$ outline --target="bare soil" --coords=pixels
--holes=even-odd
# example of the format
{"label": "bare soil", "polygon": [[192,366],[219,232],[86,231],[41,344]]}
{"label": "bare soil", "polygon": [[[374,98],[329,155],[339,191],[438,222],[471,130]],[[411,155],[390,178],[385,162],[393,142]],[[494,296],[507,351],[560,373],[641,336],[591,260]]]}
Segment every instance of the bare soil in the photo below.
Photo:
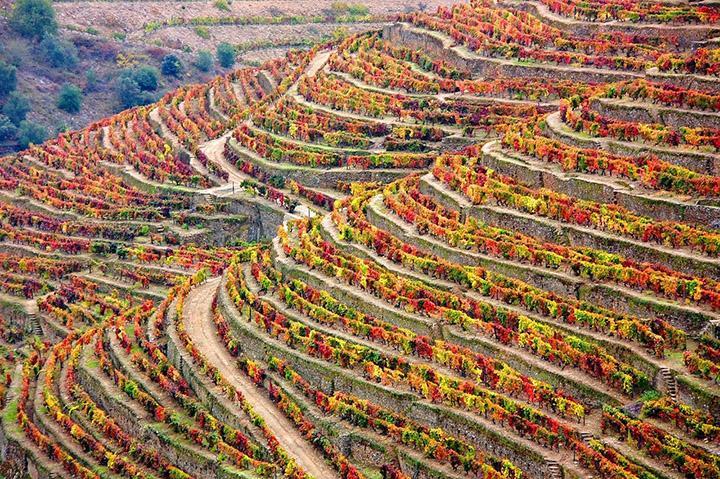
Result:
{"label": "bare soil", "polygon": [[214,292],[220,283],[220,278],[216,277],[193,289],[186,299],[183,313],[186,329],[193,342],[211,364],[218,368],[223,377],[242,393],[258,414],[262,416],[285,450],[311,475],[316,478],[335,478],[339,476],[329,467],[315,448],[303,438],[287,417],[278,409],[265,393],[257,388],[239,369],[234,358],[228,352],[217,334],[212,318],[211,304]]}

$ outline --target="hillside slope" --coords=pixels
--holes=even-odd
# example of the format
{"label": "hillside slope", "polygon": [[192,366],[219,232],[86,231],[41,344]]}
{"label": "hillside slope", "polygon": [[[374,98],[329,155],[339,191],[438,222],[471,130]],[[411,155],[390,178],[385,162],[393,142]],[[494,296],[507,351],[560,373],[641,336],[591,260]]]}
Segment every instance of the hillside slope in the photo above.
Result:
{"label": "hillside slope", "polygon": [[709,4],[475,0],[432,12],[405,13],[380,30],[355,34],[172,91],[155,103],[130,109],[0,160],[0,291],[0,365],[3,371],[2,474],[81,478],[457,478],[512,479],[531,478],[720,478],[720,106],[719,51],[712,47],[720,11]]}

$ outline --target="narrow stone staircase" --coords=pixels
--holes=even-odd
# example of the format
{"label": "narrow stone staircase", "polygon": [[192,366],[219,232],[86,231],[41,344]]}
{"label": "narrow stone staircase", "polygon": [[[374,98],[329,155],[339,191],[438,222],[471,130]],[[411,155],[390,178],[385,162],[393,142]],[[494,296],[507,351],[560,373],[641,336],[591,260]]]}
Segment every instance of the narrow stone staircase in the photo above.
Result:
{"label": "narrow stone staircase", "polygon": [[557,461],[551,460],[546,460],[547,465],[549,474],[549,479],[563,479],[564,476],[563,471],[560,465]]}
{"label": "narrow stone staircase", "polygon": [[28,314],[26,323],[25,327],[26,331],[34,335],[41,336],[43,335],[43,331],[37,314],[33,313],[32,314]]}
{"label": "narrow stone staircase", "polygon": [[673,401],[677,401],[677,381],[668,368],[660,368],[660,375],[666,386],[667,394]]}
{"label": "narrow stone staircase", "polygon": [[594,436],[593,434],[589,432],[584,431],[579,433],[580,437],[584,443],[589,444],[589,443],[593,438],[594,440]]}

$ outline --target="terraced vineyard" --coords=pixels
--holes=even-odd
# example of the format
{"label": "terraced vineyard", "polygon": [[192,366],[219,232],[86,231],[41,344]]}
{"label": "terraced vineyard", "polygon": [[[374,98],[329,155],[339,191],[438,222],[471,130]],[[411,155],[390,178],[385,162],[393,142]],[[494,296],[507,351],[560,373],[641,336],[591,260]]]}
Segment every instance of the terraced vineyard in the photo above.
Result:
{"label": "terraced vineyard", "polygon": [[155,104],[128,111],[0,160],[0,366],[2,370],[2,476],[51,478],[452,478],[519,479],[523,478],[720,479],[720,89],[719,8],[711,3],[546,0],[529,2],[474,0],[432,13],[411,13],[381,31],[358,34],[176,91]]}

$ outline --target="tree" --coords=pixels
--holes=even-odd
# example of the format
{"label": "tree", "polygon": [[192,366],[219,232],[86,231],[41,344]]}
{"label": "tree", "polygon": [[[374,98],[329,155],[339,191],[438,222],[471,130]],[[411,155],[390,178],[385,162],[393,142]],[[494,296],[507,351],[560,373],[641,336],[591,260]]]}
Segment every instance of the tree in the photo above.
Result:
{"label": "tree", "polygon": [[0,60],[0,97],[4,97],[14,90],[17,84],[16,73],[16,69],[15,67]]}
{"label": "tree", "polygon": [[85,76],[85,83],[84,92],[91,92],[96,90],[98,85],[98,77],[96,71],[91,69],[86,71]]}
{"label": "tree", "polygon": [[133,78],[128,76],[129,77],[121,77],[116,88],[117,95],[120,103],[123,108],[130,108],[139,104],[138,99],[141,94],[141,90],[137,83]]}
{"label": "tree", "polygon": [[132,78],[137,84],[141,91],[153,91],[157,90],[159,83],[159,76],[158,71],[156,68],[149,66],[141,66],[131,72]]}
{"label": "tree", "polygon": [[132,75],[123,75],[120,78],[116,86],[116,91],[120,104],[122,108],[131,108],[135,106],[148,104],[153,102],[155,99],[150,92],[143,91],[135,80]]}
{"label": "tree", "polygon": [[44,38],[40,44],[40,48],[45,59],[53,68],[74,68],[78,61],[77,50],[74,44],[68,41],[62,40],[55,36],[49,35]]}
{"label": "tree", "polygon": [[211,53],[206,50],[201,50],[198,54],[194,64],[198,70],[204,72],[208,72],[212,69],[214,61]]}
{"label": "tree", "polygon": [[11,12],[10,21],[12,28],[25,37],[30,37],[38,39],[45,37],[47,35],[55,35],[57,31],[57,22],[52,4],[50,0],[17,0]]}
{"label": "tree", "polygon": [[218,45],[216,52],[218,60],[221,66],[225,68],[228,68],[234,65],[236,58],[236,52],[233,46],[228,43],[224,42]]}
{"label": "tree", "polygon": [[8,98],[2,110],[3,114],[9,118],[15,125],[19,125],[26,117],[27,113],[31,110],[30,104],[27,98],[17,92],[13,92]]}
{"label": "tree", "polygon": [[21,148],[25,149],[31,144],[39,144],[45,141],[48,137],[47,130],[41,125],[28,121],[22,121],[18,133],[18,138]]}
{"label": "tree", "polygon": [[183,66],[181,61],[176,55],[172,54],[167,54],[162,60],[161,67],[161,71],[163,75],[168,76],[179,77],[183,70]]}
{"label": "tree", "polygon": [[0,114],[0,141],[8,140],[14,137],[17,132],[17,128],[7,116]]}
{"label": "tree", "polygon": [[60,91],[57,102],[58,108],[70,113],[75,113],[79,112],[82,104],[82,93],[79,87],[71,84],[64,84]]}

